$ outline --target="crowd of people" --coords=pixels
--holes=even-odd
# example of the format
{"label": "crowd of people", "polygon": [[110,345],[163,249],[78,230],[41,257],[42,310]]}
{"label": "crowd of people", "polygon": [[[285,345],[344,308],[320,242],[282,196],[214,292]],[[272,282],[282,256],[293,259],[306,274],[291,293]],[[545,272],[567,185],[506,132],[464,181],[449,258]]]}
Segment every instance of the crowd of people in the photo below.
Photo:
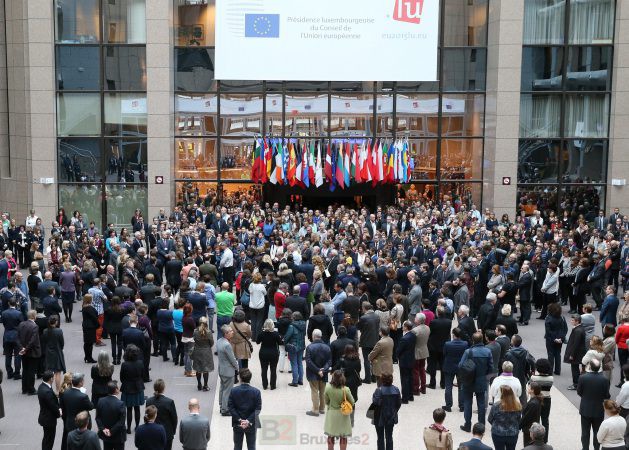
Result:
{"label": "crowd of people", "polygon": [[[571,365],[572,388],[581,398],[582,449],[595,448],[624,449],[629,411],[629,295],[625,289],[629,276],[629,222],[617,209],[607,218],[602,210],[593,222],[573,211],[535,210],[512,219],[456,201],[409,198],[371,211],[340,206],[320,210],[260,203],[242,194],[218,203],[210,198],[147,218],[137,209],[128,228],[117,229],[110,223],[101,234],[94,223],[84,223],[78,210],[69,218],[61,208],[47,231],[33,210],[21,226],[4,213],[0,230],[0,292],[6,379],[21,380],[23,395],[38,395],[44,449],[54,448],[57,419],[63,419],[62,449],[122,448],[132,432],[137,449],[170,449],[177,432],[184,449],[205,449],[210,438],[208,419],[200,414],[199,399],[189,399],[189,415],[179,420],[174,402],[164,395],[166,383],[156,376],[153,397],[145,398],[146,383],[151,383],[152,358],[182,366],[184,376],[196,378],[198,391],[208,391],[209,373],[218,370],[220,414],[232,417],[234,448],[254,448],[262,403],[260,391],[249,383],[257,375],[265,391],[278,388],[278,372],[290,371],[290,386],[300,390],[306,381],[313,401],[307,416],[325,415],[324,430],[328,448],[346,448],[356,420],[370,420],[376,431],[378,449],[393,449],[393,430],[404,407],[431,389],[444,389],[444,405],[433,411],[434,422],[422,431],[427,449],[453,449],[452,434],[445,425],[447,413],[455,408],[453,390],[471,440],[455,445],[468,450],[492,448],[482,442],[489,421],[494,449],[514,449],[521,432],[526,449],[553,449],[549,437],[553,377],[561,373],[562,362]],[[82,320],[84,360],[92,378],[91,396],[84,390],[85,368],[66,368],[62,322],[72,322],[79,312]],[[547,355],[531,355],[518,331],[535,319],[544,320]],[[365,419],[354,416],[362,385],[376,384]],[[609,387],[618,373],[619,397],[611,401]],[[250,367],[249,360],[257,352],[260,368]],[[120,365],[119,380],[113,380],[114,365]],[[564,317],[564,307],[571,315],[571,330]],[[144,405],[144,425],[139,423]]]}

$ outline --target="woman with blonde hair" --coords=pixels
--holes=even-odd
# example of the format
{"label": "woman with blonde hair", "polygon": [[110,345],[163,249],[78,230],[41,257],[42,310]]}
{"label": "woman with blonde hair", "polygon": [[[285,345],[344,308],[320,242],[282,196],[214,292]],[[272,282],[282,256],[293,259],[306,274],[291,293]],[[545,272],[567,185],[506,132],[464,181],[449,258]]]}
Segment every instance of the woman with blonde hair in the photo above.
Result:
{"label": "woman with blonde hair", "polygon": [[249,310],[251,322],[252,334],[252,339],[256,341],[264,322],[264,313],[267,290],[263,282],[261,272],[255,272],[252,276],[252,281],[249,285],[248,291],[250,296],[249,305]]}
{"label": "woman with blonde hair", "polygon": [[66,372],[63,376],[62,382],[59,388],[59,391],[58,396],[60,397],[64,392],[72,387],[72,383],[73,373],[71,372]]}
{"label": "woman with blonde hair", "polygon": [[281,337],[275,329],[274,323],[271,319],[267,319],[264,323],[262,330],[257,336],[256,343],[260,345],[259,355],[261,367],[261,373],[263,389],[266,390],[269,384],[267,372],[270,368],[270,390],[276,389],[276,385],[277,375],[276,371],[279,358],[279,349],[283,342]]}
{"label": "woman with blonde hair", "polygon": [[522,407],[518,399],[510,386],[504,385],[500,387],[501,396],[500,400],[494,403],[491,408],[488,417],[488,421],[492,426],[491,432],[495,450],[515,450],[518,438],[522,413]]}
{"label": "woman with blonde hair", "polygon": [[[214,370],[214,365],[212,351],[212,347],[214,344],[213,336],[209,329],[206,317],[200,317],[198,326],[194,331],[193,335],[194,341],[194,346],[190,357],[193,363],[193,369],[196,373],[197,383],[197,390],[209,391],[208,385],[209,372]],[[201,376],[204,382],[203,387],[201,384]]]}
{"label": "woman with blonde hair", "polygon": [[605,354],[604,350],[603,341],[601,337],[595,335],[590,338],[589,343],[590,347],[586,354],[583,357],[581,363],[583,366],[587,367],[590,362],[594,359],[598,360],[602,368],[603,361]]}
{"label": "woman with blonde hair", "polygon": [[619,415],[620,411],[620,407],[615,401],[607,399],[603,403],[605,414],[607,417],[601,424],[596,436],[601,449],[604,450],[618,450],[625,449],[625,431],[627,426],[625,418]]}

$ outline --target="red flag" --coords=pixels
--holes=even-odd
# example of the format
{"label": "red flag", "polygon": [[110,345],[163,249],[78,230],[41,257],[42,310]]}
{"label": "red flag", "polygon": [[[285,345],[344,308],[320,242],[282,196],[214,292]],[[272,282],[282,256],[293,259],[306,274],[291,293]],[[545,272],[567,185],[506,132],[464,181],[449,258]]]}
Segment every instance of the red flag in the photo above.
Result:
{"label": "red flag", "polygon": [[330,182],[331,182],[333,174],[332,173],[332,163],[331,146],[329,141],[328,140],[327,147],[325,161],[324,169],[325,181]]}
{"label": "red flag", "polygon": [[364,182],[371,181],[370,172],[371,174],[370,165],[371,158],[370,145],[370,141],[366,141],[366,147],[363,149],[364,153],[361,164],[361,177]]}
{"label": "red flag", "polygon": [[364,148],[364,142],[359,149],[357,142],[354,146],[353,162],[354,170],[354,178],[357,184],[363,182],[361,175],[361,160]]}

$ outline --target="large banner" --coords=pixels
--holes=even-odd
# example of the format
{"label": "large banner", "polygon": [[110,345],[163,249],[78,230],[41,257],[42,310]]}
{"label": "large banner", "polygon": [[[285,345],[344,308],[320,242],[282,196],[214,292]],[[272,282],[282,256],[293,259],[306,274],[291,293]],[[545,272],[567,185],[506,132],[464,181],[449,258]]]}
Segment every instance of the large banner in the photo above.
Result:
{"label": "large banner", "polygon": [[437,59],[439,16],[439,0],[216,0],[216,79],[223,80],[367,81],[435,81],[437,77]]}

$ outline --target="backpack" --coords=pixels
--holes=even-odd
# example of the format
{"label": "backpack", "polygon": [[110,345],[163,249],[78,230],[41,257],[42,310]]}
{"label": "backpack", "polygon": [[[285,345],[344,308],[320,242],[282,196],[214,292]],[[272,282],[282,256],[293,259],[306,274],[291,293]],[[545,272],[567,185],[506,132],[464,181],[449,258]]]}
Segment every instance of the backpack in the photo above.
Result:
{"label": "backpack", "polygon": [[475,362],[472,358],[472,353],[470,352],[467,359],[458,367],[457,377],[460,383],[464,386],[470,386],[474,384],[476,379],[476,369],[477,367]]}

